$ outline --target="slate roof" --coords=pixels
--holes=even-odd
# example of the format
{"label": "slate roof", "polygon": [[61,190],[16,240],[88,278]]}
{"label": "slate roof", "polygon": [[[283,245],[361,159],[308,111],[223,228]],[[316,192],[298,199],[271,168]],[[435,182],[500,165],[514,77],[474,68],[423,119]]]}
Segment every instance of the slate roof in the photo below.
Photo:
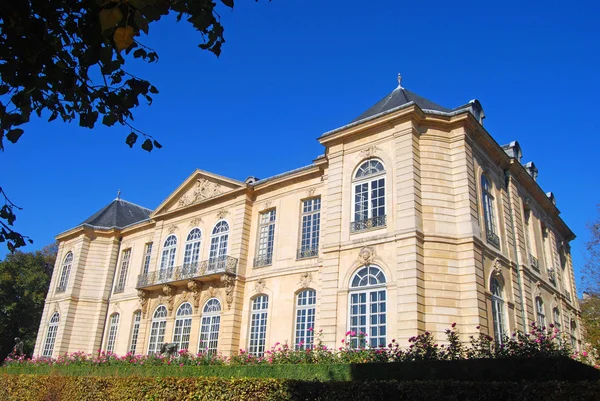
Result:
{"label": "slate roof", "polygon": [[123,228],[132,224],[148,219],[152,210],[143,207],[121,199],[116,199],[85,220],[81,225],[88,225],[100,228]]}
{"label": "slate roof", "polygon": [[397,87],[397,88],[355,119],[351,122],[359,121],[387,111],[398,107],[408,103],[413,102],[424,110],[433,110],[447,113],[452,111],[418,95],[400,86]]}

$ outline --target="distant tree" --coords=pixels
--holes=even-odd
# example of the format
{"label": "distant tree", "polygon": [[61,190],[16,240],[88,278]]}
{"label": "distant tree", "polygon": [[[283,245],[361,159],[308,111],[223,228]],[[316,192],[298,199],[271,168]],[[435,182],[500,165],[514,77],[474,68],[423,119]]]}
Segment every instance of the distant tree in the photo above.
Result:
{"label": "distant tree", "polygon": [[[158,89],[148,81],[132,74],[125,69],[125,61],[135,57],[150,63],[159,59],[157,53],[137,40],[142,33],[148,34],[151,25],[170,13],[177,14],[177,22],[183,18],[200,32],[201,40],[199,47],[219,56],[225,39],[216,2],[209,0],[4,0],[0,2],[0,150],[4,149],[3,138],[15,144],[25,131],[19,127],[35,115],[53,120],[59,118],[67,123],[77,118],[80,127],[93,128],[98,120],[110,127],[117,123],[127,127],[129,133],[125,142],[131,148],[141,134],[144,138],[141,148],[148,151],[162,146],[150,135],[132,127],[133,115],[132,110],[139,105],[140,98],[150,104]],[[11,252],[32,240],[12,229],[18,207],[7,198],[0,185],[0,193],[6,200],[4,207],[0,208],[0,242],[6,242]],[[235,0],[220,0],[226,7],[233,8]],[[4,166],[3,174],[13,174],[14,166]]]}
{"label": "distant tree", "polygon": [[586,244],[584,259],[584,265],[582,271],[582,285],[584,293],[584,297],[580,303],[582,311],[582,319],[583,329],[586,339],[596,350],[600,352],[600,213],[598,217],[587,225],[589,233],[589,239]]}
{"label": "distant tree", "polygon": [[7,255],[5,260],[0,263],[0,362],[12,351],[15,337],[20,337],[24,342],[24,351],[26,355],[31,356],[34,347],[47,292],[57,254],[57,246],[53,244],[35,252],[24,253],[18,251]]}
{"label": "distant tree", "polygon": [[582,314],[581,321],[582,319],[582,327],[586,343],[589,343],[598,352],[600,352],[600,297],[596,294],[592,295],[585,293],[583,298],[580,303]]}

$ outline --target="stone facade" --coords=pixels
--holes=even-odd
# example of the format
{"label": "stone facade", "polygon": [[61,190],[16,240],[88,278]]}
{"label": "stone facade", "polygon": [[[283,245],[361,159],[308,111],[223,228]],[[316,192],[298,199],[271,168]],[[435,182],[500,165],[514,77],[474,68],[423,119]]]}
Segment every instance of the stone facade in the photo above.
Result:
{"label": "stone facade", "polygon": [[[522,165],[518,142],[500,147],[483,127],[483,111],[478,100],[452,110],[434,110],[400,86],[387,99],[405,94],[407,100],[323,135],[319,139],[326,151],[308,166],[262,180],[249,177],[244,183],[197,169],[163,203],[138,222],[107,227],[86,223],[58,235],[59,251],[37,339],[35,355],[58,355],[66,352],[110,350],[118,354],[149,352],[164,342],[182,342],[192,351],[214,346],[226,356],[248,348],[258,353],[277,342],[294,344],[313,335],[298,320],[321,330],[323,342],[336,347],[349,329],[357,328],[385,345],[394,338],[404,345],[412,335],[428,330],[443,339],[443,331],[455,321],[464,339],[480,331],[494,335],[495,327],[507,333],[544,317],[546,324],[554,320],[579,343],[579,312],[569,246],[574,235],[559,216],[553,195],[544,193],[536,182],[537,170],[533,164]],[[355,274],[381,274],[355,286]],[[499,284],[499,293],[492,294],[492,282]],[[539,314],[535,303],[543,302]]]}

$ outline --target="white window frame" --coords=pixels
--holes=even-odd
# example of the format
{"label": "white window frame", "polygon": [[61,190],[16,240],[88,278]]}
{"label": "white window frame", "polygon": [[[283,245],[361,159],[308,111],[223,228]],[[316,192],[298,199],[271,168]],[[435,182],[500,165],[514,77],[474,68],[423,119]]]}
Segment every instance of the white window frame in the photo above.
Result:
{"label": "white window frame", "polygon": [[49,322],[43,349],[42,353],[42,357],[52,357],[55,343],[58,332],[60,320],[60,315],[58,312],[54,312],[51,317]]}
{"label": "white window frame", "polygon": [[167,308],[163,305],[159,305],[154,311],[150,329],[148,345],[148,356],[159,352],[161,347],[164,342],[165,330],[166,332],[167,316],[168,315]]}
{"label": "white window frame", "polygon": [[174,270],[176,262],[176,258],[178,239],[175,234],[170,234],[163,243],[163,248],[161,257],[161,261],[159,273],[159,279],[162,281],[168,280],[172,277]]}
{"label": "white window frame", "polygon": [[185,350],[189,350],[189,346],[191,333],[193,308],[189,302],[184,302],[178,307],[176,314],[176,318],[173,331],[173,338],[172,342],[177,344],[178,348],[178,351]]}
{"label": "white window frame", "polygon": [[137,345],[141,320],[141,310],[136,310],[133,314],[132,323],[132,327],[129,346],[129,353],[134,355],[136,352]]}
{"label": "white window frame", "polygon": [[[352,185],[352,217],[351,222],[355,224],[364,221],[368,221],[376,217],[383,217],[384,221],[383,224],[379,224],[364,228],[362,227],[351,230],[353,232],[358,232],[373,228],[383,228],[388,224],[385,220],[387,215],[386,186],[386,174],[387,172],[384,164],[379,158],[373,158],[362,161],[353,174]],[[366,184],[367,184],[367,215],[366,219],[357,220],[356,186]],[[378,182],[379,180],[383,180],[383,215],[373,216],[373,207],[372,202],[374,198],[372,197],[373,185],[374,182]],[[384,169],[376,173],[357,178],[356,176],[361,168],[366,164],[372,161],[378,161]]]}
{"label": "white window frame", "polygon": [[183,266],[184,272],[188,274],[197,272],[200,260],[201,252],[201,248],[203,235],[202,230],[198,227],[194,227],[196,228],[191,229],[187,236],[185,245],[184,250],[184,257]]}
{"label": "white window frame", "polygon": [[126,282],[128,273],[132,250],[131,248],[127,248],[122,251],[121,258],[121,266],[116,286],[115,285],[114,293],[123,292],[125,287]]}
{"label": "white window frame", "polygon": [[[379,349],[379,345],[387,346],[388,326],[388,317],[387,313],[388,305],[387,280],[385,273],[381,267],[372,264],[363,266],[357,269],[350,279],[348,297],[348,330],[357,332],[355,336],[349,336],[350,348],[356,348],[363,346],[368,346]],[[365,322],[364,326],[367,336],[361,339],[359,327],[361,327],[360,320],[354,326],[351,321],[355,315],[352,309],[354,305],[352,300],[353,296],[357,296],[359,300],[361,295],[365,295]],[[385,323],[372,325],[372,294],[375,294],[377,298],[376,303],[380,306],[382,302],[379,298],[382,293],[383,298],[384,311],[375,313],[376,316],[384,316]],[[365,276],[373,276],[377,283],[371,284],[361,285],[360,282]],[[379,331],[382,326],[385,328],[385,334],[381,336]],[[355,317],[359,320],[362,315],[359,309]],[[373,327],[378,331],[377,336],[372,335]],[[371,344],[374,338],[380,339],[375,345]],[[359,278],[358,286],[354,284],[355,278]],[[360,278],[360,274],[366,270],[366,274]],[[371,269],[377,270],[377,273],[373,274]],[[360,304],[356,304],[357,308],[360,308]]]}
{"label": "white window frame", "polygon": [[[231,229],[229,223],[225,220],[219,220],[212,229],[209,255],[208,271],[213,272],[216,270],[220,271],[225,269],[229,242],[229,236]],[[221,229],[225,224],[226,229]]]}
{"label": "white window frame", "polygon": [[302,205],[300,223],[300,234],[299,238],[300,242],[297,254],[297,259],[319,256],[318,255],[320,239],[321,211],[322,202],[321,196],[303,200]]}
{"label": "white window frame", "polygon": [[221,316],[221,302],[216,298],[211,298],[204,304],[201,320],[200,332],[198,342],[198,353],[205,353],[208,355],[215,355],[218,351],[218,345]]}
{"label": "white window frame", "polygon": [[153,246],[153,242],[149,242],[145,244],[144,256],[143,258],[142,271],[142,275],[147,275],[149,271],[151,258],[152,250]]}
{"label": "white window frame", "polygon": [[536,323],[541,330],[542,327],[546,327],[546,317],[544,305],[544,302],[541,296],[537,296],[535,299],[536,313]]}
{"label": "white window frame", "polygon": [[251,305],[250,328],[248,338],[248,354],[259,357],[263,356],[266,348],[266,340],[268,324],[269,304],[269,296],[265,294],[260,294],[251,300]]}
{"label": "white window frame", "polygon": [[113,313],[110,317],[110,321],[106,344],[106,351],[109,353],[114,353],[116,343],[118,328],[120,317],[120,313]]}
{"label": "white window frame", "polygon": [[312,349],[314,341],[314,329],[316,317],[316,291],[313,289],[305,289],[296,294],[296,304],[294,342],[295,349],[298,350]]}
{"label": "white window frame", "polygon": [[61,292],[65,292],[68,285],[71,270],[74,258],[73,252],[68,252],[64,259],[63,258],[63,263],[61,268],[61,272],[56,290],[57,293]]}
{"label": "white window frame", "polygon": [[493,326],[495,339],[498,344],[502,344],[504,335],[506,331],[504,309],[503,284],[496,278],[492,278],[490,281],[490,286],[492,310]]}
{"label": "white window frame", "polygon": [[485,174],[481,174],[480,181],[481,192],[484,223],[484,227],[487,242],[499,248],[500,248],[500,243],[498,229],[498,223],[496,219],[495,201],[495,197],[493,193],[494,189],[492,183]]}
{"label": "white window frame", "polygon": [[275,234],[277,213],[275,208],[258,213],[259,215],[259,222],[256,255],[254,262],[254,267],[258,267],[267,266],[272,264],[275,241]]}

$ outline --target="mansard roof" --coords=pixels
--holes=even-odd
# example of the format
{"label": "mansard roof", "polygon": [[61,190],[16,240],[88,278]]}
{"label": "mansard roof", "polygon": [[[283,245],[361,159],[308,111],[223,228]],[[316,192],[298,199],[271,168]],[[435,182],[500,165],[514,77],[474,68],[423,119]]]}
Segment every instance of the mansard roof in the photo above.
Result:
{"label": "mansard roof", "polygon": [[117,198],[85,220],[81,225],[85,225],[92,226],[96,228],[104,228],[108,229],[112,228],[116,228],[120,229],[135,223],[148,219],[151,212],[151,210],[119,198]]}
{"label": "mansard roof", "polygon": [[398,85],[399,86],[351,122],[356,122],[397,108],[412,102],[424,110],[429,110],[447,113],[452,111],[452,110],[439,105]]}

